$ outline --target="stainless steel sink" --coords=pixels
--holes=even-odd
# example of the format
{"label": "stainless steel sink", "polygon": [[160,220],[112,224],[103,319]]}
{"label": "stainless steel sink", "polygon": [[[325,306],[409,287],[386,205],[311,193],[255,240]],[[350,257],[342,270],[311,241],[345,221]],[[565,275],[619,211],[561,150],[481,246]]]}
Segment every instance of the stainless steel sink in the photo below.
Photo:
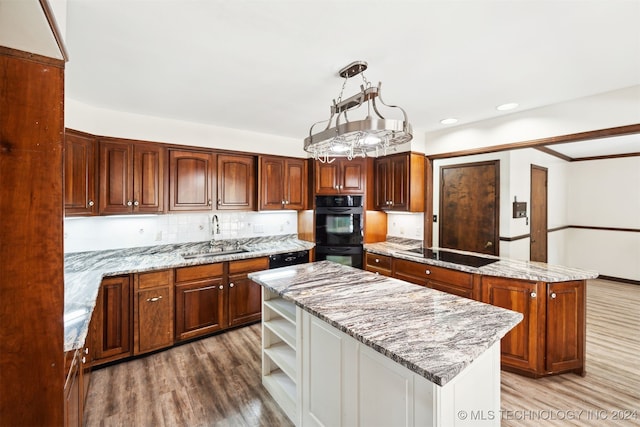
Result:
{"label": "stainless steel sink", "polygon": [[230,249],[222,248],[213,248],[208,250],[200,252],[183,253],[182,256],[185,259],[189,259],[209,257],[213,257],[233,254],[249,252],[245,249],[239,248],[228,248]]}

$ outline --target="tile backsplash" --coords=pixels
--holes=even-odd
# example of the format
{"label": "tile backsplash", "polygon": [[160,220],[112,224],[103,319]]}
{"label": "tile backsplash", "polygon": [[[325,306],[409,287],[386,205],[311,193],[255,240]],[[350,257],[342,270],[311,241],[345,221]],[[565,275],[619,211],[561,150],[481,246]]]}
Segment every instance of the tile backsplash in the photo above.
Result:
{"label": "tile backsplash", "polygon": [[397,237],[422,240],[424,232],[424,213],[407,213],[387,212],[387,235]]}
{"label": "tile backsplash", "polygon": [[216,212],[217,224],[213,223],[214,215],[206,213],[112,216],[66,218],[64,222],[64,253],[99,250],[203,241],[214,239],[219,240],[293,234],[297,234],[297,212]]}

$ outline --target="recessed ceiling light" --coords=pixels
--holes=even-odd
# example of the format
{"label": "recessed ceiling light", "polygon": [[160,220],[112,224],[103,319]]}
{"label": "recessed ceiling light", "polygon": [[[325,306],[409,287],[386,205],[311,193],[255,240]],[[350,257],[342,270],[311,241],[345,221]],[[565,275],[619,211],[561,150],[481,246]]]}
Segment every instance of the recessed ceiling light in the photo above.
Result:
{"label": "recessed ceiling light", "polygon": [[496,107],[496,109],[500,111],[504,111],[511,110],[517,108],[519,104],[517,103],[505,103],[507,104],[503,104]]}
{"label": "recessed ceiling light", "polygon": [[453,124],[458,122],[458,119],[454,118],[446,118],[441,120],[440,123],[446,125]]}

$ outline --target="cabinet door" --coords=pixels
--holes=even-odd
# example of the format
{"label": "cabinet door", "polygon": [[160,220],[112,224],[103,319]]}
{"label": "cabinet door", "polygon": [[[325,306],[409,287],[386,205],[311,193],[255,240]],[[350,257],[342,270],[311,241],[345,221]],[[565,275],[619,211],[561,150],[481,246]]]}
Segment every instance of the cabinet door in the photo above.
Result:
{"label": "cabinet door", "polygon": [[546,370],[550,372],[559,372],[577,369],[582,375],[584,364],[585,340],[585,302],[584,281],[571,281],[573,282],[551,283],[547,284],[547,331]]}
{"label": "cabinet door", "polygon": [[403,211],[408,210],[409,206],[409,154],[403,154],[389,157],[390,165],[389,178],[390,202],[389,206],[391,209]]}
{"label": "cabinet door", "polygon": [[308,178],[307,169],[307,161],[303,159],[287,159],[285,166],[285,178],[284,182],[285,186],[285,209],[302,210],[306,209],[307,191],[307,182]]}
{"label": "cabinet door", "polygon": [[225,295],[223,277],[182,284],[177,284],[175,288],[176,296],[176,340],[184,340],[211,333],[223,329],[226,325]]}
{"label": "cabinet door", "polygon": [[173,345],[173,339],[174,335],[173,330],[174,321],[173,310],[173,289],[169,286],[159,288],[151,289],[136,292],[135,315],[135,328],[134,339],[135,343],[134,354],[139,354],[167,347]]}
{"label": "cabinet door", "polygon": [[237,261],[233,261],[229,263],[229,276],[228,280],[229,298],[228,304],[229,320],[229,326],[235,326],[260,320],[261,316],[261,286],[247,278],[247,273],[268,269],[268,258],[264,257]]}
{"label": "cabinet door", "polygon": [[130,355],[130,313],[131,309],[130,300],[130,285],[129,276],[118,276],[103,279],[99,292],[94,312],[96,316],[96,333],[94,338],[95,346],[94,362],[97,364],[119,359]]}
{"label": "cabinet door", "polygon": [[261,157],[260,162],[260,210],[280,210],[284,208],[285,200],[285,159],[274,157]]}
{"label": "cabinet door", "polygon": [[365,269],[369,271],[387,276],[392,276],[391,265],[391,257],[367,252],[365,255]]}
{"label": "cabinet door", "polygon": [[351,160],[344,159],[340,159],[341,175],[339,180],[340,190],[340,194],[363,194],[365,190],[365,175],[366,171],[365,160],[364,158],[358,158]]}
{"label": "cabinet door", "polygon": [[64,179],[65,216],[82,215],[96,215],[98,211],[97,197],[96,159],[97,143],[93,137],[66,130],[65,137]]}
{"label": "cabinet door", "polygon": [[544,344],[544,327],[540,327],[539,322],[544,320],[545,295],[539,291],[544,291],[544,284],[497,277],[482,276],[482,301],[489,304],[523,313],[524,319],[501,339],[501,361],[503,366],[523,369],[532,372],[540,371],[541,367],[539,361],[544,349],[539,347]]}
{"label": "cabinet door", "polygon": [[80,357],[78,351],[74,351],[73,356],[69,356],[69,360],[65,369],[66,375],[64,390],[64,427],[79,427],[83,425],[82,420],[83,407],[82,394],[83,385],[82,384],[82,370],[80,364]]}
{"label": "cabinet door", "polygon": [[133,150],[133,170],[134,174],[133,181],[133,211],[141,213],[159,213],[164,211],[164,206],[163,202],[164,194],[164,186],[165,150],[163,147],[157,144],[135,144]]}
{"label": "cabinet door", "polygon": [[169,202],[168,207],[169,211],[211,211],[213,207],[214,175],[214,155],[208,152],[181,150],[170,150],[169,155]]}
{"label": "cabinet door", "polygon": [[337,159],[330,163],[322,163],[316,160],[314,169],[315,193],[319,195],[328,195],[339,194],[339,160]]}
{"label": "cabinet door", "polygon": [[375,159],[375,178],[374,201],[376,209],[388,209],[390,205],[391,181],[390,161],[388,157],[384,157]]}
{"label": "cabinet door", "polygon": [[218,154],[218,189],[217,210],[255,210],[255,197],[256,187],[255,157],[251,156],[231,155],[226,155]]}
{"label": "cabinet door", "polygon": [[99,198],[99,210],[101,214],[119,214],[132,212],[133,202],[133,181],[132,158],[133,152],[131,143],[113,141],[100,141],[99,166],[99,187],[100,191]]}

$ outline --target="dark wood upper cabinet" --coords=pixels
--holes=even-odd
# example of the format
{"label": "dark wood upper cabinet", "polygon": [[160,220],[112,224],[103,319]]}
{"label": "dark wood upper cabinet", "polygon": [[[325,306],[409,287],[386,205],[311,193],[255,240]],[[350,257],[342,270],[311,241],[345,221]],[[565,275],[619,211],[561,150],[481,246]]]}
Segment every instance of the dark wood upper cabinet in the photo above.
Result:
{"label": "dark wood upper cabinet", "polygon": [[307,161],[303,159],[279,157],[273,156],[260,156],[260,187],[259,210],[280,210],[285,209],[298,210],[302,210],[306,208],[307,183],[308,176],[307,169]]}
{"label": "dark wood upper cabinet", "polygon": [[215,180],[215,156],[212,152],[192,150],[171,150],[169,152],[169,196],[168,211],[211,211],[213,207]]}
{"label": "dark wood upper cabinet", "polygon": [[374,197],[376,209],[398,211],[423,212],[425,204],[424,179],[424,168],[425,160],[424,155],[413,153],[401,153],[375,159],[375,184]]}
{"label": "dark wood upper cabinet", "polygon": [[64,179],[64,188],[65,216],[85,216],[98,214],[96,165],[97,161],[97,141],[95,137],[78,132],[67,130],[65,134]]}
{"label": "dark wood upper cabinet", "polygon": [[335,158],[332,163],[323,163],[316,160],[314,165],[315,194],[322,195],[347,194],[364,194],[366,187],[366,159],[362,158],[356,158],[349,160],[346,158]]}
{"label": "dark wood upper cabinet", "polygon": [[217,159],[218,189],[217,210],[255,210],[256,206],[256,160],[254,156],[218,154]]}
{"label": "dark wood upper cabinet", "polygon": [[99,183],[100,193],[99,202],[101,214],[152,213],[163,212],[165,148],[158,144],[146,143],[135,143],[108,139],[100,141],[99,169]]}

